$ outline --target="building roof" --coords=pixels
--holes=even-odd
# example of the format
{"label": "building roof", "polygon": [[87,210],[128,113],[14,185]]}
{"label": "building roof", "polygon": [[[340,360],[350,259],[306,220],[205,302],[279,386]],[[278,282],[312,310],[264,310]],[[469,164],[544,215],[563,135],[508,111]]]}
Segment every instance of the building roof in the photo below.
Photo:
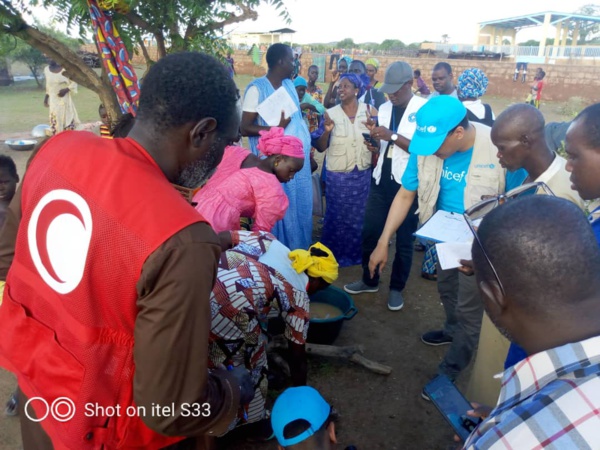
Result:
{"label": "building roof", "polygon": [[281,29],[270,31],[237,31],[230,34],[234,35],[268,35],[275,34],[294,33],[297,31],[287,28],[283,28]]}
{"label": "building roof", "polygon": [[563,13],[547,11],[527,15],[489,21],[479,23],[480,27],[483,27],[487,25],[493,25],[502,28],[518,29],[543,25],[545,16],[546,14],[550,14],[550,25],[555,25],[564,20],[569,19],[574,22],[576,21],[585,23],[584,26],[593,23],[600,23],[600,16],[594,16],[584,15],[573,13]]}
{"label": "building roof", "polygon": [[270,33],[289,33],[287,34],[295,33],[296,31],[289,28],[283,28],[281,29],[270,31]]}

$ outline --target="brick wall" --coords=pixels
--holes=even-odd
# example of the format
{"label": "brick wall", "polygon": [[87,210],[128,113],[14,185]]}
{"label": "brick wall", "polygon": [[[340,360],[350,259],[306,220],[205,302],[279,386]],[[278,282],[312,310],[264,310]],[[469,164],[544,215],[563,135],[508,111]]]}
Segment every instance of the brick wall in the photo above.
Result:
{"label": "brick wall", "polygon": [[[431,89],[433,89],[430,76],[433,66],[440,61],[446,61],[452,66],[455,79],[467,68],[476,67],[484,71],[489,79],[487,94],[521,100],[527,96],[536,69],[541,66],[546,74],[545,80],[546,84],[542,95],[545,100],[565,101],[573,97],[582,97],[586,102],[593,103],[600,102],[600,66],[571,66],[567,65],[529,64],[527,81],[524,85],[519,81],[513,83],[512,78],[514,74],[515,62],[442,59],[429,57],[415,58],[387,57],[377,57],[381,65],[376,78],[383,82],[386,67],[393,62],[401,60],[408,62],[415,69],[420,69],[423,78]],[[303,76],[306,76],[307,69],[312,63],[312,54],[303,54],[302,58],[303,66]],[[327,79],[329,80],[330,73],[327,66]],[[363,61],[367,59],[363,57]]]}
{"label": "brick wall", "polygon": [[[433,65],[442,60],[448,62],[453,68],[455,79],[467,68],[474,67],[482,69],[488,77],[489,81],[487,94],[520,100],[527,96],[536,69],[541,66],[546,73],[546,85],[543,92],[544,100],[565,101],[573,97],[582,97],[585,102],[593,103],[600,102],[600,66],[588,65],[568,66],[570,65],[530,64],[526,83],[512,81],[515,68],[515,62],[443,59],[431,57],[412,58],[390,57],[383,56],[377,58],[381,65],[377,76],[378,80],[383,81],[385,69],[390,63],[400,60],[406,61],[415,69],[420,69],[423,78],[432,90],[430,75]],[[253,65],[251,56],[245,51],[235,51],[233,55],[235,62],[235,66],[237,74],[247,74],[257,77],[266,74],[266,67]],[[308,68],[312,63],[312,53],[303,53],[302,58],[302,75],[306,77]],[[145,65],[142,53],[138,55],[131,55],[134,65]],[[95,45],[89,45],[84,47],[88,51],[95,51]],[[156,49],[149,48],[150,55],[155,57]],[[330,80],[330,72],[327,68],[326,79]],[[327,54],[326,60],[328,65],[329,58]],[[363,61],[368,58],[363,56]]]}

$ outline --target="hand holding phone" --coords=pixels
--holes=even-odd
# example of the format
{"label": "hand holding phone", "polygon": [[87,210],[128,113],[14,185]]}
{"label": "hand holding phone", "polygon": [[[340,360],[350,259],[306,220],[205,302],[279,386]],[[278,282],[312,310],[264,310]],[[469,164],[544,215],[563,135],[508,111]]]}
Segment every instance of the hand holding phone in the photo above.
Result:
{"label": "hand holding phone", "polygon": [[473,409],[472,405],[469,403],[447,376],[443,375],[439,375],[427,384],[424,389],[426,393],[433,403],[463,442],[468,438],[470,434],[477,426],[481,422],[480,418],[468,415],[467,412]]}
{"label": "hand holding phone", "polygon": [[372,146],[378,148],[379,146],[379,142],[370,135],[370,133],[362,133],[364,140]]}

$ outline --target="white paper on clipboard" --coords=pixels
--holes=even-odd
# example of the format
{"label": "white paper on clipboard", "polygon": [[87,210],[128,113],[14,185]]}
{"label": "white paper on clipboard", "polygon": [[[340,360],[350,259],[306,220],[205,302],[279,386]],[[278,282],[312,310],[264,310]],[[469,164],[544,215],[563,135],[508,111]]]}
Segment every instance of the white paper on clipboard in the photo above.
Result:
{"label": "white paper on clipboard", "polygon": [[473,235],[462,214],[438,210],[421,228],[416,231],[415,235],[420,238],[427,240],[436,242],[471,243],[473,239]]}
{"label": "white paper on clipboard", "polygon": [[269,126],[276,126],[280,123],[282,110],[284,113],[285,118],[289,118],[294,113],[298,111],[298,107],[289,94],[283,85],[256,107],[257,112]]}

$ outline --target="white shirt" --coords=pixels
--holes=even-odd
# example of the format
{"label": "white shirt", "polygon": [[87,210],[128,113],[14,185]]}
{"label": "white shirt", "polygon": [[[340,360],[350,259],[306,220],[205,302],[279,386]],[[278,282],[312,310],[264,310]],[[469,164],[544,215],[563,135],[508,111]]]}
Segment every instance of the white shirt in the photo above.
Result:
{"label": "white shirt", "polygon": [[289,257],[290,249],[278,241],[273,241],[266,252],[259,257],[258,261],[263,264],[276,270],[296,289],[305,292],[308,281],[308,277],[304,272],[298,273],[293,267]]}
{"label": "white shirt", "polygon": [[[481,98],[473,101],[469,100],[462,101],[463,105],[474,114],[477,118],[482,119],[485,117],[485,109],[484,105],[481,101]],[[492,110],[492,119],[496,120],[495,119],[495,115]]]}
{"label": "white shirt", "polygon": [[242,111],[245,112],[255,113],[257,107],[259,103],[259,89],[255,86],[250,86],[245,92],[242,108]]}
{"label": "white shirt", "polygon": [[448,95],[454,97],[458,99],[458,95],[457,90],[455,87],[454,90],[449,94],[441,94],[437,91],[434,89],[432,93],[428,98],[431,98],[442,95]]}

